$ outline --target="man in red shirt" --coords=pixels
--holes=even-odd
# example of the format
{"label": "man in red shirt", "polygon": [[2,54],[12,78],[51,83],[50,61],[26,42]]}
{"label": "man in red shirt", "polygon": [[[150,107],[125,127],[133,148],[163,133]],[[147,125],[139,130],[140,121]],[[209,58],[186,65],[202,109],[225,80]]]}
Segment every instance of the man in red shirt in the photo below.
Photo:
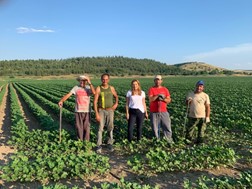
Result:
{"label": "man in red shirt", "polygon": [[169,90],[161,85],[163,81],[161,75],[156,75],[154,78],[154,86],[150,88],[148,93],[149,97],[150,107],[150,118],[153,131],[156,138],[158,139],[160,138],[159,133],[159,126],[161,126],[164,134],[165,139],[170,143],[172,143],[173,142],[172,137],[171,122],[169,112],[167,111],[167,107],[166,107],[171,101]]}

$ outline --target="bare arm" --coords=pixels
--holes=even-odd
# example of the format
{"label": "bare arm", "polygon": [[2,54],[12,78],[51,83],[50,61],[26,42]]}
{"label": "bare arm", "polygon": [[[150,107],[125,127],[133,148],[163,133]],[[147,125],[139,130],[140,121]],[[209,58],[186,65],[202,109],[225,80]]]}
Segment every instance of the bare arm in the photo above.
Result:
{"label": "bare arm", "polygon": [[158,95],[152,96],[154,95],[150,95],[149,97],[149,101],[150,103],[154,101],[158,98]]}
{"label": "bare arm", "polygon": [[187,106],[191,104],[192,102],[192,97],[190,96],[188,97],[187,95],[186,100],[186,104]]}
{"label": "bare arm", "polygon": [[89,77],[86,77],[87,79],[88,84],[90,87],[92,94],[95,95],[95,91],[94,86],[93,86]]}
{"label": "bare arm", "polygon": [[111,93],[112,91],[114,98],[115,96],[115,102],[113,106],[112,107],[113,111],[114,110],[116,109],[118,105],[118,100],[119,102],[118,97],[116,90],[115,91],[114,87],[111,86]]}
{"label": "bare arm", "polygon": [[205,107],[206,105],[206,117],[210,118],[210,104],[206,104]]}
{"label": "bare arm", "polygon": [[142,98],[142,102],[144,107],[145,117],[147,120],[148,118],[148,114],[146,104],[145,98]]}
{"label": "bare arm", "polygon": [[128,121],[129,117],[129,97],[126,97],[126,118]]}
{"label": "bare arm", "polygon": [[[149,96],[149,99],[150,103],[158,99],[159,97],[159,95],[151,96],[153,95]],[[163,100],[160,100],[168,104],[172,101],[171,100],[170,96],[166,96]]]}
{"label": "bare arm", "polygon": [[63,106],[63,102],[69,98],[72,94],[70,91],[69,93],[62,97],[60,101],[58,102],[58,106],[61,107]]}
{"label": "bare arm", "polygon": [[99,96],[100,94],[100,87],[98,86],[95,91],[94,102],[93,106],[94,104],[94,109],[96,117],[96,119],[99,123],[100,119],[100,118],[97,105]]}
{"label": "bare arm", "polygon": [[171,101],[171,97],[170,96],[166,96],[164,100],[161,100],[167,103],[168,105]]}
{"label": "bare arm", "polygon": [[97,106],[98,100],[100,93],[100,87],[98,86],[95,91],[94,102],[94,110],[97,115],[98,112],[98,107]]}
{"label": "bare arm", "polygon": [[94,87],[90,82],[89,84],[90,88],[93,95],[97,94],[96,93]]}

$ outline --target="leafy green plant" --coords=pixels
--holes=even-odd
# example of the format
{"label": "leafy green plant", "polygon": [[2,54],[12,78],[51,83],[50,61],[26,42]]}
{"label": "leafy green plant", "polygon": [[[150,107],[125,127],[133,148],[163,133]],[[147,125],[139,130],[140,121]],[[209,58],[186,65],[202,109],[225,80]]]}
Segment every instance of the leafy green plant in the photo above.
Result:
{"label": "leafy green plant", "polygon": [[197,179],[196,182],[197,183],[194,183],[187,179],[184,182],[184,188],[187,189],[228,189],[234,189],[245,188],[243,189],[251,188],[252,186],[252,173],[251,171],[247,171],[241,173],[239,178],[226,177],[214,178],[207,178],[206,176],[202,176]]}
{"label": "leafy green plant", "polygon": [[120,181],[120,183],[108,183],[106,182],[101,184],[100,187],[95,186],[95,187],[92,188],[94,189],[158,189],[159,187],[157,186],[153,187],[149,185],[142,185],[138,183],[134,182],[125,181],[123,177]]}

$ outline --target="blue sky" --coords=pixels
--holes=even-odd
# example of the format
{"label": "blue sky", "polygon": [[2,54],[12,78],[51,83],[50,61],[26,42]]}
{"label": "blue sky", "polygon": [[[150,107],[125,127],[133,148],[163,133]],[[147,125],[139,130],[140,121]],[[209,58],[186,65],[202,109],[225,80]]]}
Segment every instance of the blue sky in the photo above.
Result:
{"label": "blue sky", "polygon": [[0,0],[0,60],[27,59],[60,59],[76,57],[109,56],[122,56],[136,58],[147,58],[169,64],[173,64],[191,61],[203,62],[228,69],[252,69],[252,0]]}

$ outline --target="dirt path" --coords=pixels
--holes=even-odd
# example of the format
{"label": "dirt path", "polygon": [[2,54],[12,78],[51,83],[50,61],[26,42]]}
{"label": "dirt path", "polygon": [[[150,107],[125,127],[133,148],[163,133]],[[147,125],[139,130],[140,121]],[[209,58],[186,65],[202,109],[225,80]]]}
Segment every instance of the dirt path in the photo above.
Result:
{"label": "dirt path", "polygon": [[[9,159],[10,155],[15,151],[15,149],[7,144],[7,142],[9,139],[11,135],[10,132],[11,121],[10,116],[10,110],[9,95],[7,95],[8,93],[8,85],[6,85],[6,93],[4,94],[2,103],[0,106],[0,146],[0,165],[4,165]],[[2,182],[4,181],[0,180],[0,184],[4,183]]]}
{"label": "dirt path", "polygon": [[8,146],[7,142],[9,139],[11,135],[10,134],[10,127],[11,123],[10,114],[10,109],[9,104],[11,103],[8,103],[10,99],[9,100],[8,89],[8,85],[6,85],[6,93],[4,94],[2,103],[0,106],[0,145],[1,143],[0,150],[0,160],[1,164],[6,161],[5,157],[14,152],[14,149],[10,146]]}

